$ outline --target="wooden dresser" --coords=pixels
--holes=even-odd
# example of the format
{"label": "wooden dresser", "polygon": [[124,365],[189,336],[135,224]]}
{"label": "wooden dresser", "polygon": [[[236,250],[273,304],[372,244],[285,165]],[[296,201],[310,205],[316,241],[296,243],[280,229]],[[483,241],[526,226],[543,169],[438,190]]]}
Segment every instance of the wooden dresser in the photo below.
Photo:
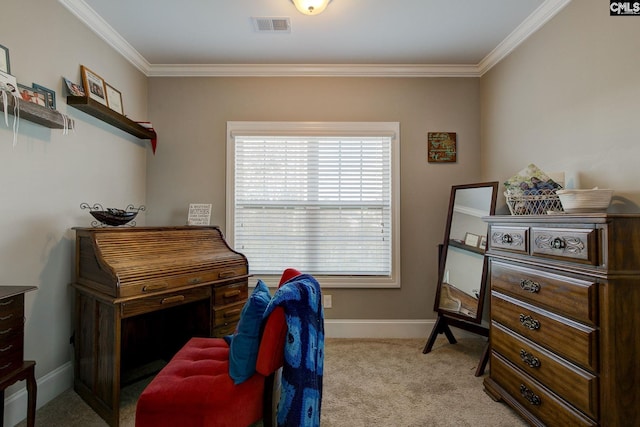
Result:
{"label": "wooden dresser", "polygon": [[6,388],[18,381],[25,380],[28,395],[27,418],[27,427],[35,427],[35,422],[37,385],[35,378],[35,360],[24,361],[24,293],[37,289],[35,286],[0,286],[0,425],[4,426],[4,393]]}
{"label": "wooden dresser", "polygon": [[485,390],[496,400],[503,400],[523,416],[533,426],[640,426],[640,263],[640,215],[589,214],[568,215],[494,216],[483,218],[489,223],[488,246],[491,291],[490,374],[484,381]]}
{"label": "wooden dresser", "polygon": [[120,387],[156,371],[168,360],[193,336],[222,336],[233,333],[248,294],[248,264],[245,256],[229,248],[219,228],[214,226],[198,227],[130,227],[76,228],[75,296],[74,345],[75,350],[74,373],[74,389],[110,426],[118,426]]}

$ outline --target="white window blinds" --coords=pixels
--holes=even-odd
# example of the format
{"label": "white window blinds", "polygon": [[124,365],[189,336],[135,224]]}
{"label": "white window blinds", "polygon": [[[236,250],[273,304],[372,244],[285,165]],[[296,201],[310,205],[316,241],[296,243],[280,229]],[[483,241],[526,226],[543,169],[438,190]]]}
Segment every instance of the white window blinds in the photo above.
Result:
{"label": "white window blinds", "polygon": [[234,248],[248,257],[251,274],[280,274],[285,268],[293,266],[302,271],[318,275],[391,276],[393,263],[392,149],[393,136],[386,135],[340,136],[333,133],[329,136],[275,136],[273,131],[267,136],[233,134],[233,232]]}

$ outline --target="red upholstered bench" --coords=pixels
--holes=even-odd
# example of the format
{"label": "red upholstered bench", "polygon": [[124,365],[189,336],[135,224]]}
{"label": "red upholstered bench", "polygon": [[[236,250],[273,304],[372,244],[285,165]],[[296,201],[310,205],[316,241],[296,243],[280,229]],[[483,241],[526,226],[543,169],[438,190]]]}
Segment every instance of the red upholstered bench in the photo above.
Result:
{"label": "red upholstered bench", "polygon": [[[193,338],[177,353],[144,390],[137,403],[135,427],[246,427],[262,419],[265,427],[271,426],[275,418],[273,396],[276,372],[283,364],[284,346],[287,330],[283,309],[279,307],[274,310],[266,321],[260,342],[255,374],[245,381],[236,385],[229,375],[229,347],[223,338]],[[280,281],[280,285],[301,273],[297,270],[287,268]]]}

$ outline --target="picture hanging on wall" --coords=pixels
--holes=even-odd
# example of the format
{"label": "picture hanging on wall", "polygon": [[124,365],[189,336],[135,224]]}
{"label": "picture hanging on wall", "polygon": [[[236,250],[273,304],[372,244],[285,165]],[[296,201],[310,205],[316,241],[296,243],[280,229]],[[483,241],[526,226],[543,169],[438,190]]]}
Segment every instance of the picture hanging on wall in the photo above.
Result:
{"label": "picture hanging on wall", "polygon": [[457,162],[456,136],[456,132],[428,132],[428,139],[427,143],[428,149],[428,162]]}

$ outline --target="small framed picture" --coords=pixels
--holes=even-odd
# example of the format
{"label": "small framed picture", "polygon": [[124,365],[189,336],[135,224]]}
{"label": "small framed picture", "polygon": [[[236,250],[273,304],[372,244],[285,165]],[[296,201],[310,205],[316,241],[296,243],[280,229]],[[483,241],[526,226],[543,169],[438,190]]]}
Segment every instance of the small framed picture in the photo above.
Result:
{"label": "small framed picture", "polygon": [[43,106],[47,107],[47,95],[43,92],[39,91],[36,89],[25,86],[21,84],[18,84],[18,90],[23,101],[34,103]]}
{"label": "small framed picture", "polygon": [[10,61],[9,50],[6,46],[0,45],[0,71],[1,71],[7,74],[11,74],[10,65]]}
{"label": "small framed picture", "polygon": [[106,106],[107,106],[107,100],[105,92],[105,83],[103,79],[98,75],[86,67],[81,64],[81,74],[83,82],[84,87],[87,91],[89,98],[93,99]]}
{"label": "small framed picture", "polygon": [[84,90],[82,86],[70,81],[70,80],[64,77],[61,78],[63,78],[68,95],[77,96],[85,96],[85,94]]}
{"label": "small framed picture", "polygon": [[487,242],[487,237],[485,236],[481,236],[479,246],[480,249],[485,250],[486,250]]}
{"label": "small framed picture", "polygon": [[38,91],[42,92],[46,94],[47,98],[46,106],[51,109],[56,109],[56,96],[55,91],[52,90],[42,86],[35,83],[32,83],[32,87]]}
{"label": "small framed picture", "polygon": [[467,232],[465,235],[465,242],[464,240],[465,245],[471,246],[474,247],[478,247],[479,242],[480,240],[480,236]]}
{"label": "small framed picture", "polygon": [[105,82],[105,86],[107,98],[107,106],[111,109],[117,112],[122,115],[124,115],[123,108],[122,100],[122,96],[121,92],[114,88],[112,86]]}

